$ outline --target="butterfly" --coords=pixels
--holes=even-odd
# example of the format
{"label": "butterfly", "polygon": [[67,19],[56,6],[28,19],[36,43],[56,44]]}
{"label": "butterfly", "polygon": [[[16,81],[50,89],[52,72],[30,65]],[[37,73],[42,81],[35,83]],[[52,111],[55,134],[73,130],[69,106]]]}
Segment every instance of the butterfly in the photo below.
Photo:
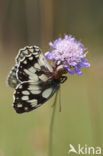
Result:
{"label": "butterfly", "polygon": [[64,73],[61,67],[62,66],[60,61],[56,62],[53,66],[50,65],[41,51],[41,49],[37,46],[27,46],[22,49],[20,49],[17,56],[15,60],[16,64],[15,65],[11,70],[8,76],[8,77],[7,81],[9,86],[15,89],[14,95],[13,106],[16,112],[19,113],[29,112],[39,107],[43,104],[50,98],[53,96],[56,91],[60,88],[60,84],[64,82],[67,78],[66,76],[63,76]]}

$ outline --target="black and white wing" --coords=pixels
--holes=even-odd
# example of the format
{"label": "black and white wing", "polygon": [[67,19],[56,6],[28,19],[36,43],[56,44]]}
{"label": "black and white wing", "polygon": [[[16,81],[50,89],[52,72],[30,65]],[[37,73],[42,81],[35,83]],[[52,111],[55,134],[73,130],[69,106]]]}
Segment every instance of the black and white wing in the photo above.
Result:
{"label": "black and white wing", "polygon": [[22,60],[21,60],[17,70],[17,76],[19,80],[23,82],[23,81],[27,81],[32,80],[35,82],[40,81],[47,81],[48,77],[51,75],[48,73],[53,71],[52,67],[48,64],[48,63],[42,53],[38,54],[40,55],[33,53],[32,54],[25,56],[26,57]]}
{"label": "black and white wing", "polygon": [[25,55],[22,59],[20,56],[22,54],[19,54],[19,58],[20,58],[18,64],[17,73],[16,71],[17,78],[20,82],[20,83],[16,88],[16,90],[14,94],[14,99],[13,106],[17,113],[22,113],[31,111],[37,108],[47,101],[57,90],[58,89],[60,84],[59,81],[54,79],[55,78],[49,79],[51,75],[51,72],[53,72],[53,70],[52,68],[47,61],[42,53],[40,51],[38,52],[33,52],[27,55]]}
{"label": "black and white wing", "polygon": [[14,95],[14,101],[13,106],[17,113],[20,113],[29,112],[39,107],[47,101],[57,90],[58,88],[59,90],[59,83],[54,80],[55,79],[51,80],[53,81],[49,80],[46,82],[30,82],[32,81],[23,82],[17,86],[16,91]]}
{"label": "black and white wing", "polygon": [[15,65],[11,70],[8,76],[7,81],[8,85],[13,88],[17,88],[16,87],[20,82],[17,78],[16,74],[17,70],[17,65]]}
{"label": "black and white wing", "polygon": [[[13,88],[17,88],[16,87],[20,82],[20,80],[17,75],[17,70],[20,70],[18,68],[22,66],[19,66],[20,62],[20,60],[22,65],[22,60],[27,56],[33,53],[35,56],[38,55],[42,54],[41,53],[41,51],[39,47],[37,46],[27,46],[19,50],[18,55],[16,57],[16,64],[11,70],[8,76],[7,81],[8,85]],[[25,77],[24,80],[22,77],[23,81],[25,81]],[[20,71],[19,74],[20,76]]]}
{"label": "black and white wing", "polygon": [[18,65],[22,59],[26,56],[32,53],[39,54],[41,53],[41,51],[39,47],[37,46],[27,46],[19,50],[19,51],[17,55],[15,60]]}

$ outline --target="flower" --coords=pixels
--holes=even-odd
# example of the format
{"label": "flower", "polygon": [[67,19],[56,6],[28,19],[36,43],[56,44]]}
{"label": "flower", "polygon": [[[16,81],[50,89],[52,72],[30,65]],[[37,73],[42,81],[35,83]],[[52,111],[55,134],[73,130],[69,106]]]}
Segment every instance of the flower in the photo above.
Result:
{"label": "flower", "polygon": [[54,41],[55,42],[50,42],[49,44],[50,48],[51,46],[50,51],[49,51],[45,53],[45,57],[51,60],[56,61],[56,62],[61,61],[64,68],[65,69],[71,74],[82,74],[82,71],[79,70],[83,67],[88,67],[91,65],[89,64],[87,59],[85,59],[87,52],[87,50],[81,42],[76,40],[75,38],[70,35],[65,35],[63,39],[61,37]]}

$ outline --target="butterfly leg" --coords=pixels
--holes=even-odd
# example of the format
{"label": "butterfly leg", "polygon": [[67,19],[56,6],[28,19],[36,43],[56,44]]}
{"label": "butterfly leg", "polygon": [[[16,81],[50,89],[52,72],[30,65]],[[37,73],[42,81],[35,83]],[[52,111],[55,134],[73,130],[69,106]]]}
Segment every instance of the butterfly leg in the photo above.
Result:
{"label": "butterfly leg", "polygon": [[53,73],[47,70],[41,69],[40,71],[45,73],[47,74],[51,74]]}
{"label": "butterfly leg", "polygon": [[60,81],[60,83],[64,83],[67,79],[67,76],[61,76]]}

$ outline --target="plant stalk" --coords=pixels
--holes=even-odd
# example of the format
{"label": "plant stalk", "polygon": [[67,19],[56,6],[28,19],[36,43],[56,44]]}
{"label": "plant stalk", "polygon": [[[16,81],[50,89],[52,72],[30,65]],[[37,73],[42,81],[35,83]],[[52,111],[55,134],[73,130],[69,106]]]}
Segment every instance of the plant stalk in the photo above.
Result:
{"label": "plant stalk", "polygon": [[56,106],[58,93],[58,90],[57,90],[54,101],[52,111],[50,125],[49,138],[49,152],[48,156],[53,156],[53,132],[54,122],[55,116]]}

